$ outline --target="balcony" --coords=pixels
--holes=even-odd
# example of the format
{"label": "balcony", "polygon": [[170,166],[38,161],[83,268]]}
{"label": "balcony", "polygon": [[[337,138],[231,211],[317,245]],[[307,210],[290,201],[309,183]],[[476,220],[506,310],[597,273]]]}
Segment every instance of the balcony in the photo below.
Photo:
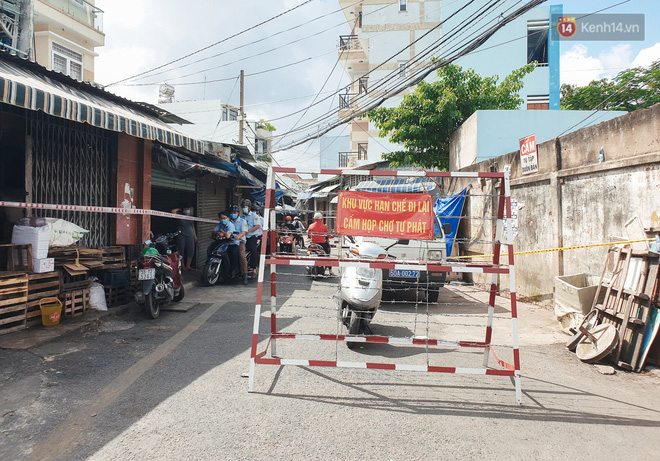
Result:
{"label": "balcony", "polygon": [[63,13],[96,30],[102,33],[103,31],[103,10],[84,0],[38,0],[41,2],[47,4]]}
{"label": "balcony", "polygon": [[356,63],[366,61],[366,53],[357,35],[343,35],[339,37],[338,52],[340,57],[345,65],[351,66]]}
{"label": "balcony", "polygon": [[339,156],[338,167],[341,168],[347,168],[349,165],[350,156],[350,152],[339,152]]}

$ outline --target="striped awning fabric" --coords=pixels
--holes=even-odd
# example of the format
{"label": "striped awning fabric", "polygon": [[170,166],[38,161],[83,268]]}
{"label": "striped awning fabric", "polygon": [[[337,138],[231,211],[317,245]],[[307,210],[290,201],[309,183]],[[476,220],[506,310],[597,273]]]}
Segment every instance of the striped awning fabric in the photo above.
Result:
{"label": "striped awning fabric", "polygon": [[356,187],[356,190],[364,192],[403,193],[407,193],[430,192],[437,186],[431,179],[419,177],[415,178],[411,177],[402,177],[400,178],[361,181]]}
{"label": "striped awning fabric", "polygon": [[[127,104],[120,103],[85,90],[84,85],[73,81],[70,85],[48,76],[51,72],[45,69],[43,74],[22,65],[14,59],[6,59],[0,56],[0,102],[34,111],[42,111],[50,115],[117,132],[124,132],[132,136],[157,141],[171,146],[180,147],[199,153],[203,153],[203,143],[175,131],[164,122],[146,112],[141,112]],[[35,67],[31,62],[28,67]]]}

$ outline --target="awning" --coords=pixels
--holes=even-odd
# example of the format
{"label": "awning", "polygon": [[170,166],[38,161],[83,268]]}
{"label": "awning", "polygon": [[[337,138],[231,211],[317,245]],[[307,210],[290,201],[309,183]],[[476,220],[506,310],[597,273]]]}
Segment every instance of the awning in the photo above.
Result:
{"label": "awning", "polygon": [[356,186],[356,191],[371,192],[396,193],[405,193],[428,192],[432,191],[437,186],[430,178],[411,177],[409,178],[398,178],[374,181],[373,180],[363,181]]}
{"label": "awning", "polygon": [[182,147],[197,153],[203,153],[203,143],[174,131],[164,122],[149,114],[145,107],[144,113],[138,110],[139,104],[128,100],[122,104],[123,99],[102,90],[41,67],[36,64],[0,52],[0,102],[34,111],[42,111],[50,115],[81,123],[87,123],[96,127],[117,132],[124,132],[132,136],[160,142],[171,146]]}
{"label": "awning", "polygon": [[180,157],[177,153],[158,144],[154,144],[152,151],[152,160],[155,164],[159,165],[161,169],[167,172],[175,178],[182,179],[192,177],[198,177],[208,173],[214,174],[218,176],[225,177],[237,176],[237,173],[232,174],[225,170],[190,161]]}
{"label": "awning", "polygon": [[330,193],[336,190],[340,187],[340,184],[336,184],[328,186],[327,186],[319,190],[312,193],[312,197],[317,198],[323,198],[327,197]]}

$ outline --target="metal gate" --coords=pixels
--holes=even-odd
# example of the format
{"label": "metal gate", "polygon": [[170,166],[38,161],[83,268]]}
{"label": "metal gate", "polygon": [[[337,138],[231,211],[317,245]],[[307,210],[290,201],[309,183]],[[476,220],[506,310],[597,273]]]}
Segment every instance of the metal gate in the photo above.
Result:
{"label": "metal gate", "polygon": [[[96,206],[112,206],[112,196],[113,185],[111,181],[112,161],[111,151],[112,139],[108,132],[88,125],[51,117],[40,112],[26,111],[27,134],[32,137],[32,154],[33,202],[53,204],[70,204]],[[85,246],[96,247],[111,244],[112,233],[111,215],[100,213],[84,213],[78,212],[34,210],[36,216],[57,217],[76,224],[88,230],[89,234],[82,240]]]}
{"label": "metal gate", "polygon": [[[214,183],[200,181],[198,184],[197,216],[205,218],[217,220],[219,212],[226,210],[228,203],[228,192],[230,189],[230,181],[226,179],[221,179]],[[197,250],[197,267],[201,268],[205,262],[207,249],[211,241],[211,232],[215,226],[208,223],[197,223],[197,233],[198,237]]]}

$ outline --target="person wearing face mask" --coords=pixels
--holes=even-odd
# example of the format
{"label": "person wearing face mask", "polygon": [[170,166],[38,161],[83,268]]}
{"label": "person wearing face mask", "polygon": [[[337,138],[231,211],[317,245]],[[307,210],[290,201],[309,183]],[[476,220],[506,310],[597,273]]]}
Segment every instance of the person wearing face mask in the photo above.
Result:
{"label": "person wearing face mask", "polygon": [[260,247],[262,235],[262,219],[257,212],[259,208],[257,204],[252,205],[250,200],[243,200],[243,209],[242,207],[243,217],[247,224],[248,230],[246,237],[246,251],[250,252],[250,256],[249,267],[256,271],[259,264]]}
{"label": "person wearing face mask", "polygon": [[[178,237],[178,249],[182,263],[181,271],[194,271],[191,265],[195,252],[195,243],[197,242],[197,238],[193,220],[179,219],[177,229],[180,233]],[[181,212],[180,208],[173,209],[171,213],[178,214],[182,214],[186,216],[192,216],[192,207],[187,207]]]}
{"label": "person wearing face mask", "polygon": [[248,275],[246,255],[246,236],[248,232],[248,226],[245,220],[239,216],[239,207],[235,204],[231,209],[229,217],[231,222],[235,228],[233,235],[232,245],[238,245],[238,262],[240,266],[240,272],[244,285],[247,285],[248,281]]}

